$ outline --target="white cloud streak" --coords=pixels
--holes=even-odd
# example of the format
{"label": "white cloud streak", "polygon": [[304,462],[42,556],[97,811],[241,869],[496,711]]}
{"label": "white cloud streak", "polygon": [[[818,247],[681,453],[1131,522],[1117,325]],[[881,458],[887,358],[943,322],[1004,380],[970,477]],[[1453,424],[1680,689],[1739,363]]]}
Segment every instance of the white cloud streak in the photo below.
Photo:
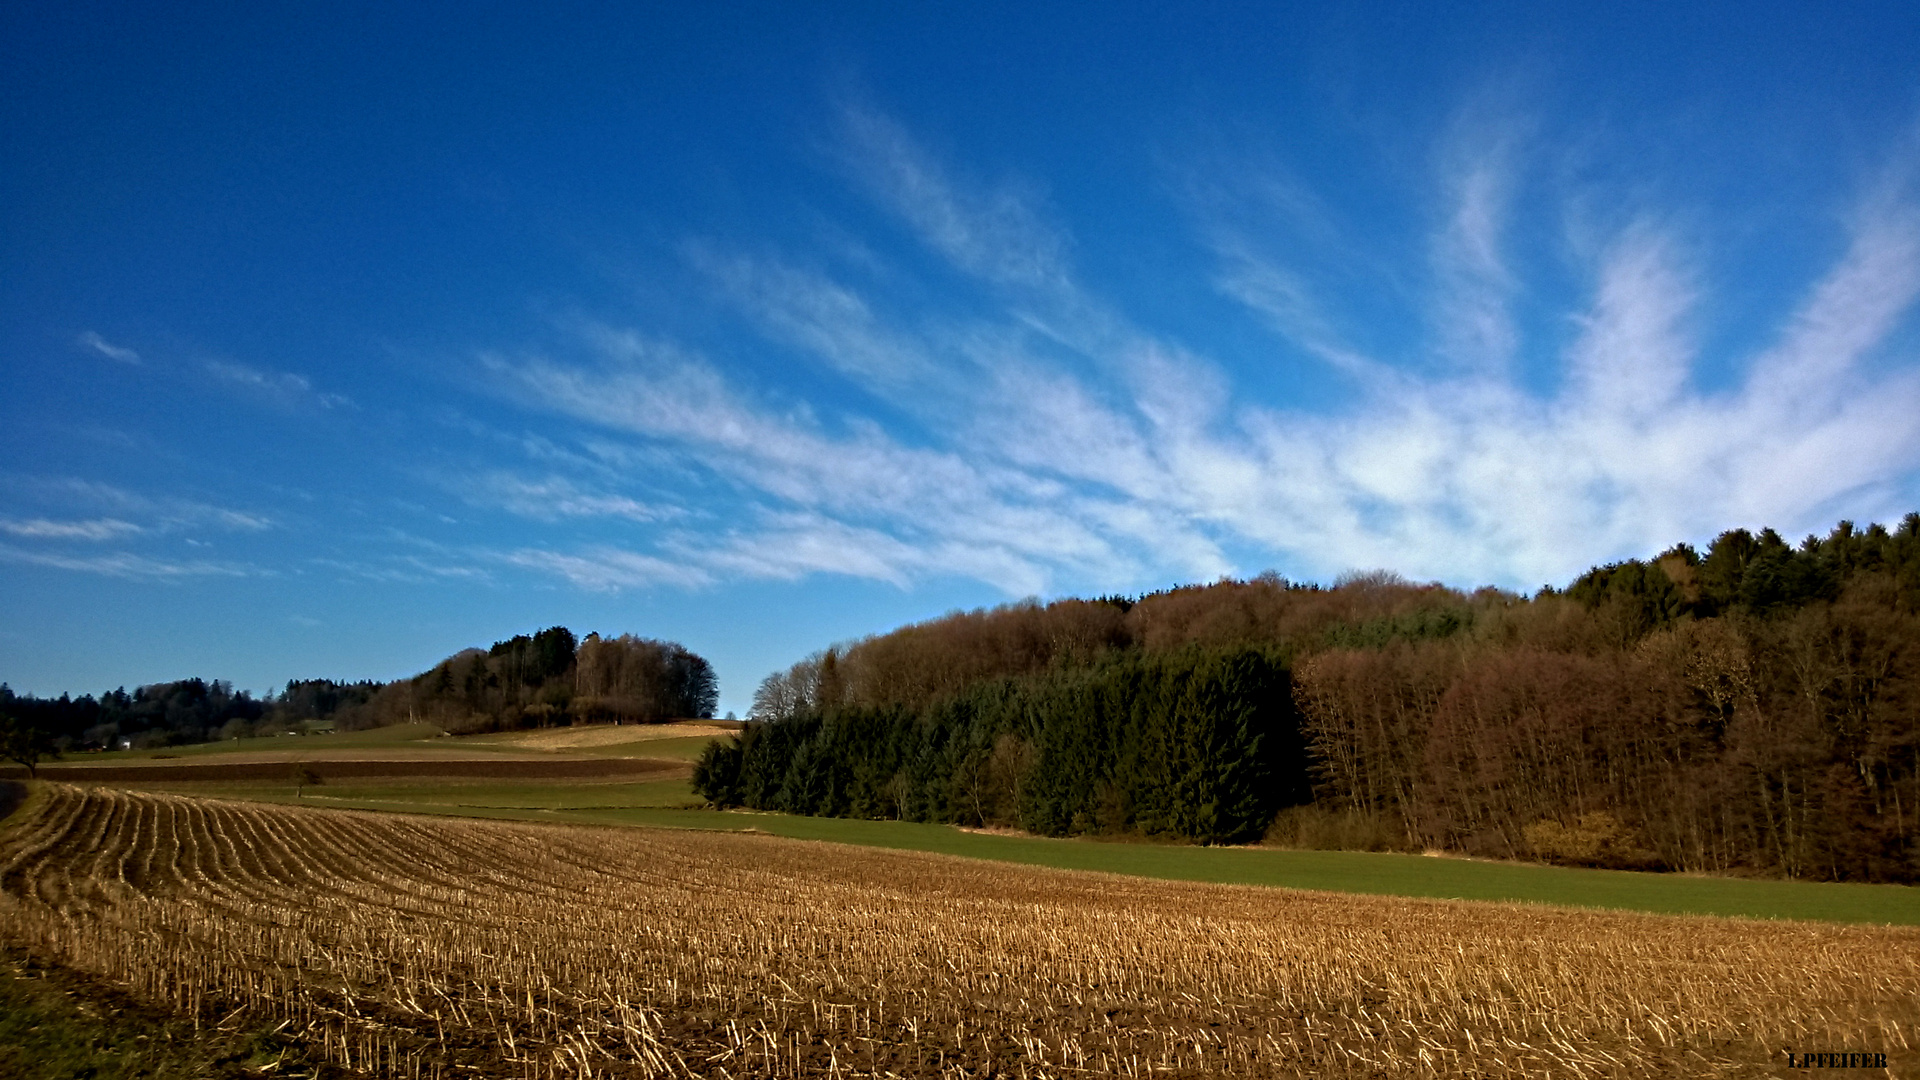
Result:
{"label": "white cloud streak", "polygon": [[850,106],[841,113],[844,156],[854,175],[931,246],[965,271],[998,283],[1030,287],[1066,285],[1065,237],[1041,221],[1021,192],[1009,187],[969,190],[954,182],[943,167],[895,121],[873,110]]}
{"label": "white cloud streak", "polygon": [[679,516],[682,512],[677,507],[649,505],[624,495],[588,490],[559,475],[531,478],[495,470],[462,485],[469,500],[480,505],[496,506],[518,516],[549,522],[572,518],[614,518],[637,522],[652,522]]}
{"label": "white cloud streak", "polygon": [[207,361],[204,366],[207,372],[222,381],[287,407],[310,403],[324,410],[352,405],[352,400],[341,394],[316,390],[309,379],[299,374],[266,370],[227,361]]}
{"label": "white cloud streak", "polygon": [[131,527],[137,531],[165,533],[208,527],[237,532],[259,532],[274,528],[274,522],[264,515],[197,500],[165,496],[146,496],[111,484],[75,477],[11,477],[7,486],[27,492],[36,501],[64,506],[106,510],[145,521]]}
{"label": "white cloud streak", "polygon": [[525,549],[502,555],[504,561],[525,568],[555,574],[588,591],[607,592],[664,585],[695,587],[710,584],[711,578],[701,570],[653,556],[607,547],[597,547],[582,553],[567,554],[537,549]]}
{"label": "white cloud streak", "polygon": [[89,330],[79,334],[75,342],[81,346],[107,358],[123,364],[134,365],[141,365],[141,357],[135,350],[109,342],[97,332]]}
{"label": "white cloud streak", "polygon": [[42,518],[28,519],[0,519],[0,530],[18,537],[41,540],[75,540],[102,541],[143,531],[140,526],[119,519],[104,518],[80,521],[55,521]]}
{"label": "white cloud streak", "polygon": [[921,340],[886,325],[864,297],[825,276],[767,260],[718,255],[703,244],[687,247],[688,260],[711,279],[742,313],[773,338],[803,350],[861,388],[899,403],[931,404],[957,389],[961,373],[941,363]]}
{"label": "white cloud streak", "polygon": [[1464,122],[1447,150],[1441,169],[1447,216],[1432,241],[1432,261],[1436,284],[1437,351],[1458,367],[1493,374],[1503,373],[1513,363],[1519,342],[1509,308],[1517,283],[1502,252],[1514,182],[1511,145],[1502,126]]}
{"label": "white cloud streak", "polygon": [[179,561],[152,558],[130,553],[120,552],[91,556],[72,556],[56,553],[25,550],[0,543],[0,561],[40,566],[125,579],[169,581],[203,577],[256,577],[262,572],[246,565],[205,561]]}

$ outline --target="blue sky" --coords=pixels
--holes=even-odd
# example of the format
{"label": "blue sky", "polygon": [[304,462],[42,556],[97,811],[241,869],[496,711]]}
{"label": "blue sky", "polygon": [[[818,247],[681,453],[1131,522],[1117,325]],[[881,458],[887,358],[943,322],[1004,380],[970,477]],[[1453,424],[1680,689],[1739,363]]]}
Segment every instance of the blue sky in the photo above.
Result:
{"label": "blue sky", "polygon": [[89,692],[198,674],[267,690],[295,677],[397,678],[459,649],[552,624],[680,640],[716,663],[726,708],[743,711],[760,677],[823,645],[949,611],[1036,596],[1140,591],[1273,569],[1301,581],[1379,566],[1457,585],[1563,583],[1586,567],[1740,526],[1823,531],[1839,518],[1890,521],[1920,504],[1920,15],[1908,5],[1048,5],[629,6],[56,4],[27,0],[0,21],[0,677],[27,693]]}

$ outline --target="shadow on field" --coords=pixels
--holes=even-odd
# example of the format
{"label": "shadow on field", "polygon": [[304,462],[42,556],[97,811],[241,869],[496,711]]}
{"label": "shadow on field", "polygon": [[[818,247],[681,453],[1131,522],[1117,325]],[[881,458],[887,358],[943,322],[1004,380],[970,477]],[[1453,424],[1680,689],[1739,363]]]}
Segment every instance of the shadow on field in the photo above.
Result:
{"label": "shadow on field", "polygon": [[4,820],[25,801],[28,791],[24,783],[11,780],[0,780],[0,820]]}
{"label": "shadow on field", "polygon": [[43,962],[11,947],[0,947],[0,1077],[89,1078],[104,1080],[247,1080],[275,1074],[330,1079],[350,1075],[309,1057],[300,1039],[259,1028],[200,1025],[167,1009],[144,1002],[106,980]]}

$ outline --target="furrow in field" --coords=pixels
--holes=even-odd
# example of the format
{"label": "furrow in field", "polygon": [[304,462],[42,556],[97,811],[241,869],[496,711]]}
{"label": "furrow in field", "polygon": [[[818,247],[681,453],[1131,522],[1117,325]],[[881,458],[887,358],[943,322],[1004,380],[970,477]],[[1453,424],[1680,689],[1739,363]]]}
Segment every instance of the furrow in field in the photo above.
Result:
{"label": "furrow in field", "polygon": [[151,878],[151,859],[160,842],[158,828],[160,805],[154,800],[138,800],[137,805],[137,823],[130,842],[122,851],[117,873],[124,890],[131,895],[137,895],[147,886]]}
{"label": "furrow in field", "polygon": [[37,813],[26,826],[14,822],[6,856],[0,863],[0,888],[8,898],[37,895],[42,869],[57,856],[70,832],[85,825],[85,802],[78,793],[56,788],[53,793],[45,797]]}

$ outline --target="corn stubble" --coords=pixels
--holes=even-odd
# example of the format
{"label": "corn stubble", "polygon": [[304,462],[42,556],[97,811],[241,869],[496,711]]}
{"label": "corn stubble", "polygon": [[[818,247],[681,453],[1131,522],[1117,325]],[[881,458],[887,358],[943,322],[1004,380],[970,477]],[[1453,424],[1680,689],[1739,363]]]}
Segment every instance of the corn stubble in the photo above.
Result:
{"label": "corn stubble", "polygon": [[1898,1075],[1920,1066],[1920,932],[1903,929],[1672,918],[1151,882],[733,834],[572,828],[359,814],[53,786],[0,836],[0,933],[45,959],[102,974],[210,1024],[282,1024],[339,1067],[386,1077],[1177,1076],[1745,1075],[1775,1072],[1788,1050],[1883,1050]]}

